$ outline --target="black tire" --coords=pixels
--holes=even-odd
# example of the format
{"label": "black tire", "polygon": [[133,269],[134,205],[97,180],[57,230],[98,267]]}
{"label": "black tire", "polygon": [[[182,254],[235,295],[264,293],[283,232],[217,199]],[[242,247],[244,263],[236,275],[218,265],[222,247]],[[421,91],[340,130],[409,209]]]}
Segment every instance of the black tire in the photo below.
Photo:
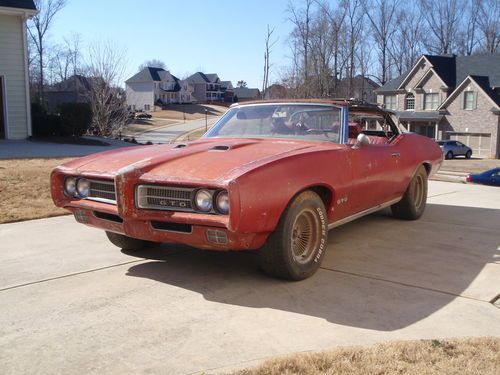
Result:
{"label": "black tire", "polygon": [[131,251],[139,251],[156,245],[156,243],[154,242],[147,241],[129,237],[124,235],[112,232],[106,231],[106,234],[111,243],[120,248],[124,250]]}
{"label": "black tire", "polygon": [[268,274],[275,277],[291,280],[301,280],[312,276],[319,268],[326,252],[328,233],[328,226],[326,212],[323,202],[317,194],[311,191],[305,191],[297,196],[289,205],[282,215],[276,229],[269,237],[266,244],[260,249],[259,254],[261,268]]}
{"label": "black tire", "polygon": [[470,159],[472,155],[472,151],[470,150],[468,150],[465,155],[466,160],[467,159]]}
{"label": "black tire", "polygon": [[428,188],[427,183],[428,176],[425,167],[421,165],[413,177],[401,201],[391,206],[391,210],[394,216],[401,219],[410,220],[415,220],[421,217],[426,207],[427,193]]}
{"label": "black tire", "polygon": [[454,156],[452,151],[448,151],[445,156],[445,157],[447,160],[452,159],[453,159]]}

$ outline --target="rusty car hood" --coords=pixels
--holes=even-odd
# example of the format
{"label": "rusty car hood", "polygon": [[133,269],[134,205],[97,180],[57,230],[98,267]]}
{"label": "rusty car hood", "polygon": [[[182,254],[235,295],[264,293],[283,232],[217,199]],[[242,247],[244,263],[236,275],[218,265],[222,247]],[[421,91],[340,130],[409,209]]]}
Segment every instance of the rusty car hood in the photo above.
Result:
{"label": "rusty car hood", "polygon": [[66,166],[79,173],[97,176],[112,176],[133,171],[146,180],[154,180],[183,181],[187,182],[208,181],[223,183],[261,165],[292,155],[315,150],[334,149],[342,146],[332,143],[310,141],[281,139],[233,138],[204,138],[197,141],[174,145],[162,145],[135,147],[97,154],[71,162]]}

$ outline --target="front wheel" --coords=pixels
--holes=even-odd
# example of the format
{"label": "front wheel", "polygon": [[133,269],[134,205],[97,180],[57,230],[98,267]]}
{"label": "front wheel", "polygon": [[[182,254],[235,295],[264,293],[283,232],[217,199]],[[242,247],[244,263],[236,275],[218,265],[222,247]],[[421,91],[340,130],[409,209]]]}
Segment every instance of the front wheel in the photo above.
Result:
{"label": "front wheel", "polygon": [[292,280],[302,280],[314,274],[320,266],[326,252],[328,231],[326,211],[322,200],[317,194],[311,191],[305,191],[296,197],[289,205],[283,214],[275,231],[270,236],[266,244],[259,252],[261,268],[271,276]]}
{"label": "front wheel", "polygon": [[416,220],[422,215],[425,209],[426,205],[428,185],[427,182],[427,172],[424,166],[421,165],[415,174],[401,200],[397,203],[391,206],[391,211],[395,217],[407,220]]}
{"label": "front wheel", "polygon": [[468,150],[465,155],[466,159],[470,159],[472,155],[472,151],[470,150]]}
{"label": "front wheel", "polygon": [[139,251],[153,246],[157,243],[153,242],[147,241],[129,237],[124,235],[112,232],[106,231],[106,234],[111,243],[120,248],[127,251]]}

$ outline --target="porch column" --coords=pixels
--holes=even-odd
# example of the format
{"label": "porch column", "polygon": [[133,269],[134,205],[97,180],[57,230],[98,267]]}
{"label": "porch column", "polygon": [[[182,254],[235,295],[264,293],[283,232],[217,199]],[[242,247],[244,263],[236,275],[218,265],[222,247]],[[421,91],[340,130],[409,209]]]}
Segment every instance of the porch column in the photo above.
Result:
{"label": "porch column", "polygon": [[438,122],[435,122],[435,140],[438,140],[439,139],[438,135],[439,127]]}
{"label": "porch column", "polygon": [[410,132],[411,132],[411,123],[412,122],[408,121],[407,126],[407,131]]}

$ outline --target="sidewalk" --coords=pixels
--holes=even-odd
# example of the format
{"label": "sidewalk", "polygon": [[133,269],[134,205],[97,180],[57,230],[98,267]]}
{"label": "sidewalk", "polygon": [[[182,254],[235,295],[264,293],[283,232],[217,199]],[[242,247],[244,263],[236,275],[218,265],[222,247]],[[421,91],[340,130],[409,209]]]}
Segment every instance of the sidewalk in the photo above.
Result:
{"label": "sidewalk", "polygon": [[34,141],[22,140],[0,140],[0,159],[38,158],[77,157],[124,147],[132,147],[137,145],[113,139],[94,137],[90,138],[100,140],[109,144],[108,146],[67,144]]}

